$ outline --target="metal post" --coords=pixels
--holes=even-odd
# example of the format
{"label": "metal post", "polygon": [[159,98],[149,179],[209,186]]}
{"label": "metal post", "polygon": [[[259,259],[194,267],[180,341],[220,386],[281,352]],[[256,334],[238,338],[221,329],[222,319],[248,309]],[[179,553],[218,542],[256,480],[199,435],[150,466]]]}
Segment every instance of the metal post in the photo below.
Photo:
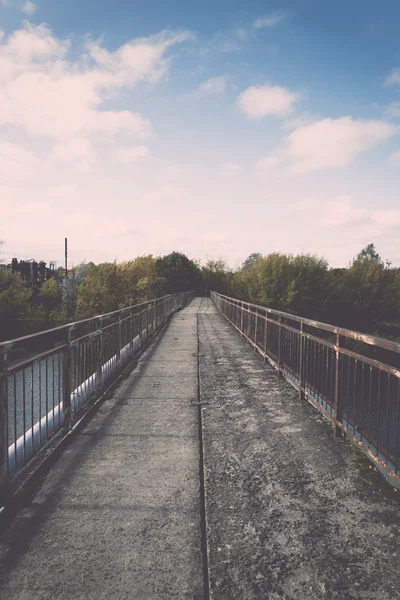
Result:
{"label": "metal post", "polygon": [[303,396],[304,381],[303,368],[303,322],[301,322],[300,325],[300,332],[299,339],[300,343],[299,360],[299,400],[301,400]]}
{"label": "metal post", "polygon": [[268,313],[269,312],[265,311],[265,338],[264,351],[265,355],[264,357],[266,361],[267,359],[267,348],[268,330],[268,323],[267,316],[268,318]]}
{"label": "metal post", "polygon": [[134,327],[134,323],[133,312],[134,311],[130,310],[129,317],[130,327],[129,332],[130,330],[129,341],[129,351],[132,356],[133,354],[133,343]]}
{"label": "metal post", "polygon": [[254,352],[256,352],[257,344],[257,334],[258,316],[258,311],[256,307],[255,314],[255,341]]}
{"label": "metal post", "polygon": [[120,363],[121,349],[122,339],[121,330],[122,326],[121,319],[121,314],[119,314],[118,317],[118,321],[117,340],[118,345],[117,348],[117,368],[119,367]]}
{"label": "metal post", "polygon": [[71,343],[71,335],[72,331],[70,328],[68,331],[68,346],[64,352],[63,361],[63,433],[67,434],[71,427],[71,357],[73,349]]}
{"label": "metal post", "polygon": [[[0,497],[3,498],[6,492],[6,486],[8,482],[8,405],[7,382],[7,351],[4,349],[0,351]],[[15,457],[15,461],[17,461],[17,457]]]}
{"label": "metal post", "polygon": [[280,314],[278,318],[279,327],[278,348],[278,369],[279,377],[283,377],[282,364],[282,338],[281,331],[282,333],[282,328],[281,323],[282,325],[282,318]]}
{"label": "metal post", "polygon": [[68,241],[66,237],[65,239],[65,277],[67,280],[68,276]]}
{"label": "metal post", "polygon": [[143,316],[145,312],[144,310],[140,310],[139,314],[138,312],[139,320],[139,348],[142,348],[143,346]]}
{"label": "metal post", "polygon": [[102,321],[100,317],[97,321],[98,341],[97,367],[96,374],[96,382],[98,391],[101,392],[103,385],[102,369],[103,349],[103,338]]}
{"label": "metal post", "polygon": [[244,315],[243,300],[241,303],[241,323],[240,327],[241,335],[243,335],[243,313]]}
{"label": "metal post", "polygon": [[338,426],[342,421],[342,401],[340,397],[339,390],[339,370],[340,348],[340,335],[336,333],[336,359],[335,382],[335,396],[334,407],[335,411],[334,432],[334,437],[342,437],[342,429]]}

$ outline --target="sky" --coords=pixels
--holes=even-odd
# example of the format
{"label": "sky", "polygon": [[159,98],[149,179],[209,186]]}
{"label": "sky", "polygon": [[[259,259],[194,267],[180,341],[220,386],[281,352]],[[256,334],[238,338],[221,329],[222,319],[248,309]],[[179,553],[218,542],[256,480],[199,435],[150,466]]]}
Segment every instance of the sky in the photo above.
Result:
{"label": "sky", "polygon": [[400,3],[396,0],[295,0],[217,0],[194,3],[183,0],[68,0],[0,0],[0,241],[0,258],[8,262],[13,256],[63,264],[64,238],[68,238],[70,264],[127,260],[143,254],[163,255],[176,250],[202,261],[222,257],[235,268],[252,252],[310,253],[325,257],[332,266],[346,266],[361,249],[373,241],[382,258],[400,267]]}

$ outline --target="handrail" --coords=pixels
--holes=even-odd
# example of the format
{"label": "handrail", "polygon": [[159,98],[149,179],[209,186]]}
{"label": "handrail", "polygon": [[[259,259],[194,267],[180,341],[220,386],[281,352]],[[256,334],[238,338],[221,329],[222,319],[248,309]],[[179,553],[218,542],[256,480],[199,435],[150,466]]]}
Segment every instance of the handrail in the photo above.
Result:
{"label": "handrail", "polygon": [[[335,437],[343,433],[363,450],[374,462],[396,485],[400,485],[400,386],[399,343],[253,304],[212,291],[210,295],[221,313],[253,346],[267,360],[298,390],[300,398],[304,397],[327,417],[333,425]],[[367,348],[359,347],[359,342],[373,347],[374,356],[368,356]],[[322,331],[334,334],[330,340],[322,336]],[[346,339],[352,341],[353,347],[345,347]],[[287,324],[285,320],[297,324],[297,328]],[[312,328],[312,334],[306,328]]]}
{"label": "handrail", "polygon": [[124,312],[154,304],[156,302],[160,302],[175,295],[167,295],[156,299],[133,305],[107,313],[101,314],[91,317],[49,329],[40,331],[17,338],[0,342],[0,351],[2,346],[6,346],[8,347],[18,342],[21,342],[32,339],[38,336],[42,336],[50,334],[54,332],[70,329],[82,324],[97,320],[102,320],[110,317],[114,315],[118,315]]}
{"label": "handrail", "polygon": [[240,300],[224,295],[213,292],[222,298],[258,309],[263,310],[269,313],[306,325],[343,336],[358,341],[371,345],[377,346],[393,352],[400,353],[400,343],[385,339],[378,336],[374,336],[345,328],[338,327],[327,323],[318,321],[295,315],[274,309]]}
{"label": "handrail", "polygon": [[[174,311],[186,305],[192,298],[192,292],[182,292],[153,300],[5,342],[0,344],[0,502],[7,498],[10,486],[20,471],[59,433],[67,434],[78,420],[104,392],[105,386],[112,383]],[[73,337],[74,331],[92,322],[92,331],[79,330],[79,335]],[[14,358],[17,350],[28,356]],[[64,332],[60,343],[59,331]]]}

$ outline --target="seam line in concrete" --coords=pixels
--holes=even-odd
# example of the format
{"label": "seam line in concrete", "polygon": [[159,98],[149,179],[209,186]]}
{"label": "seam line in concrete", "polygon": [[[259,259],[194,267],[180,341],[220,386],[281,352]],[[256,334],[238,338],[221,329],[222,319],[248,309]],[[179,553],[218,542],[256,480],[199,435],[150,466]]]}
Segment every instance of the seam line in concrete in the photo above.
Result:
{"label": "seam line in concrete", "polygon": [[203,438],[202,410],[201,395],[200,364],[200,349],[199,326],[199,313],[197,313],[196,320],[197,348],[197,397],[198,411],[199,433],[199,440],[200,462],[199,466],[200,482],[200,503],[201,525],[201,546],[203,561],[203,596],[204,600],[210,600],[210,589],[209,566],[208,551],[207,528],[206,500],[205,493],[204,449]]}

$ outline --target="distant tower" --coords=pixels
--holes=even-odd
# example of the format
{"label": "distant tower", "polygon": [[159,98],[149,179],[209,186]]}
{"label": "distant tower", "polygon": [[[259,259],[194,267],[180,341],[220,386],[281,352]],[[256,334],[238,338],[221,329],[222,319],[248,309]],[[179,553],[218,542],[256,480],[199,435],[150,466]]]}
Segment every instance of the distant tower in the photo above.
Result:
{"label": "distant tower", "polygon": [[65,276],[67,279],[68,275],[68,241],[66,237],[65,239]]}

